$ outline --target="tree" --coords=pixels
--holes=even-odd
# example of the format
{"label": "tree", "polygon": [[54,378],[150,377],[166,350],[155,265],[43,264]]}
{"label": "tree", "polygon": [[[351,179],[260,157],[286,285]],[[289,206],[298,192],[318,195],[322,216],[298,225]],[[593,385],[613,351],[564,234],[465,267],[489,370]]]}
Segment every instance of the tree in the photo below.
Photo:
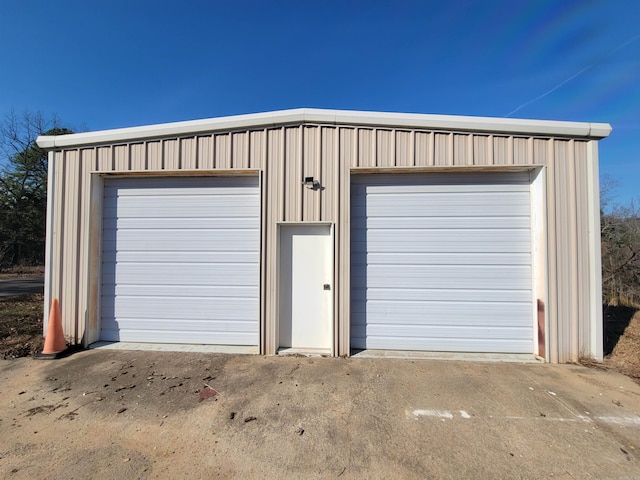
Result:
{"label": "tree", "polygon": [[39,134],[58,135],[72,133],[69,129],[61,127],[57,117],[46,118],[40,113],[25,112],[22,116],[10,111],[0,123],[0,268],[13,265],[40,264],[44,263],[44,251],[46,212],[47,164],[47,153],[34,142]]}
{"label": "tree", "polygon": [[602,278],[603,294],[605,302],[612,305],[625,304],[630,306],[640,304],[640,211],[632,200],[628,206],[616,204],[610,207],[612,192],[616,186],[616,182],[606,176],[602,181],[601,216],[602,269]]}

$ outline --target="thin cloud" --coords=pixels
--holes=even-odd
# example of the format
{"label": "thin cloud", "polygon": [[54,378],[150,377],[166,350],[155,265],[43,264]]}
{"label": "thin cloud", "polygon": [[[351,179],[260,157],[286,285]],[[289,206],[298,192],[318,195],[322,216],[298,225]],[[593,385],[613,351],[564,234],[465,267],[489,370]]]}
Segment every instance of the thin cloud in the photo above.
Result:
{"label": "thin cloud", "polygon": [[[597,64],[602,62],[602,58],[598,61],[590,64],[561,82],[549,90],[542,94],[522,104],[512,111],[505,115],[505,117],[509,117],[520,110],[540,100],[549,95],[563,86],[567,83],[579,76]],[[631,38],[614,48],[603,57],[607,57],[627,46],[640,38],[640,33]]]}

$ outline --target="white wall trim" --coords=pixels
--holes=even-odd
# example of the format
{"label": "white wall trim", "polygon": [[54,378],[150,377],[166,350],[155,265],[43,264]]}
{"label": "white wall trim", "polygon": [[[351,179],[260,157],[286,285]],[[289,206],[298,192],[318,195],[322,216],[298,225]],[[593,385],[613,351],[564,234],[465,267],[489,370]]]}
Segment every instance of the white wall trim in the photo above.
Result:
{"label": "white wall trim", "polygon": [[589,240],[588,247],[589,267],[590,317],[589,321],[590,329],[590,339],[589,352],[583,352],[589,354],[598,361],[603,361],[603,325],[602,290],[601,243],[600,202],[598,151],[598,141],[590,141],[587,145],[587,173],[588,177],[587,186],[588,218]]}
{"label": "white wall trim", "polygon": [[48,323],[48,317],[52,293],[52,281],[53,269],[51,263],[53,258],[54,232],[54,197],[55,171],[53,164],[55,156],[55,152],[48,152],[47,175],[46,223],[45,244],[45,265],[44,288],[43,330],[43,335],[46,335],[46,331]]}
{"label": "white wall trim", "polygon": [[38,136],[37,143],[40,147],[49,149],[98,144],[138,141],[160,137],[175,137],[215,131],[252,128],[266,128],[291,124],[312,123],[342,125],[353,125],[427,129],[477,132],[589,138],[603,138],[608,136],[611,131],[611,125],[603,123],[576,122],[464,116],[403,113],[332,110],[300,108],[296,109],[240,115],[107,130],[55,136]]}

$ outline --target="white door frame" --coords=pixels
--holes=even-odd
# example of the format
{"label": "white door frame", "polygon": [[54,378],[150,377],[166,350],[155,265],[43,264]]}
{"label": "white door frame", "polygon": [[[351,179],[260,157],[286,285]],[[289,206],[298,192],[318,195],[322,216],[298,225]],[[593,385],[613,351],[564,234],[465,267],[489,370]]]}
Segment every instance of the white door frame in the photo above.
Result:
{"label": "white door frame", "polygon": [[298,227],[329,227],[329,240],[331,249],[329,262],[331,270],[329,275],[330,295],[330,304],[328,308],[329,335],[330,351],[325,352],[333,357],[335,350],[335,328],[334,324],[335,292],[335,228],[333,223],[329,222],[278,222],[277,227],[276,266],[276,286],[277,286],[275,294],[276,312],[275,322],[276,332],[276,353],[280,347],[280,314],[281,290],[284,286],[281,285],[282,269],[280,252],[281,248],[283,232],[288,229],[294,229]]}

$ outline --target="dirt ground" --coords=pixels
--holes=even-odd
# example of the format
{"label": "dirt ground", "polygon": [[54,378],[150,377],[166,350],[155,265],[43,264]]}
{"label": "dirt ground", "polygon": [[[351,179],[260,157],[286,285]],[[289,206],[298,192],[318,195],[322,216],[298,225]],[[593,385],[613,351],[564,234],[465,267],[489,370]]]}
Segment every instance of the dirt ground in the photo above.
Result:
{"label": "dirt ground", "polygon": [[42,350],[43,342],[42,334],[43,328],[43,294],[33,294],[13,298],[0,300],[0,359],[8,359],[29,356]]}
{"label": "dirt ground", "polygon": [[127,351],[96,349],[51,362],[26,358],[0,361],[0,479],[59,478],[76,479],[217,478],[362,478],[557,479],[640,478],[640,386],[617,373],[570,365],[484,363],[417,360],[274,357],[217,354]]}

